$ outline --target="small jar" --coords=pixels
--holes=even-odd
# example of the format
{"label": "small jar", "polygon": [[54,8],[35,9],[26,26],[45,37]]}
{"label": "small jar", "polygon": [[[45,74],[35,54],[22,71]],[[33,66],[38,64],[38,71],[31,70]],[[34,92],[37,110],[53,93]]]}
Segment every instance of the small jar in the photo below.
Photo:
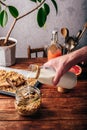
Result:
{"label": "small jar", "polygon": [[58,42],[58,34],[57,30],[53,30],[52,32],[52,36],[51,43],[48,47],[47,52],[48,61],[49,60],[51,59],[62,55],[62,49],[59,43]]}
{"label": "small jar", "polygon": [[40,90],[37,88],[32,87],[28,86],[26,86],[28,87],[24,86],[22,87],[16,91],[16,96],[15,107],[19,114],[23,116],[27,116],[32,115],[37,112],[41,105],[41,97]]}

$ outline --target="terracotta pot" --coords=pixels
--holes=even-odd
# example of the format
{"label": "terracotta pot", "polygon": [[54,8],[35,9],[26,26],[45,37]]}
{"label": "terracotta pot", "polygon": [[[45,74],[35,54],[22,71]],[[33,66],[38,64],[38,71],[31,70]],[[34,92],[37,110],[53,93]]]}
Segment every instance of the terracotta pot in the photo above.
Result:
{"label": "terracotta pot", "polygon": [[[12,44],[10,44],[7,46],[0,46],[0,65],[3,66],[10,66],[14,64],[15,62],[15,56],[16,46],[17,40],[13,38],[9,38],[9,40],[8,41]],[[5,37],[0,37],[0,41],[1,40],[5,39]]]}

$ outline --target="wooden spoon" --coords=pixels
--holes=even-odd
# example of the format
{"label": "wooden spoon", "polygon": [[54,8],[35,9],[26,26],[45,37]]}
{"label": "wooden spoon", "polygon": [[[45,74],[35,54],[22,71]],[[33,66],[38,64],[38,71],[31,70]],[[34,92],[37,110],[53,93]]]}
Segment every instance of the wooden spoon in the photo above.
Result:
{"label": "wooden spoon", "polygon": [[16,86],[13,85],[12,81],[8,78],[6,78],[6,80],[14,90],[17,90]]}
{"label": "wooden spoon", "polygon": [[[65,39],[65,44],[66,42],[66,41],[69,36],[69,30],[66,28],[61,28],[61,33]],[[64,45],[62,51],[63,55],[67,53],[66,45]]]}
{"label": "wooden spoon", "polygon": [[64,37],[65,38],[69,37],[69,30],[66,28],[61,28],[61,33]]}

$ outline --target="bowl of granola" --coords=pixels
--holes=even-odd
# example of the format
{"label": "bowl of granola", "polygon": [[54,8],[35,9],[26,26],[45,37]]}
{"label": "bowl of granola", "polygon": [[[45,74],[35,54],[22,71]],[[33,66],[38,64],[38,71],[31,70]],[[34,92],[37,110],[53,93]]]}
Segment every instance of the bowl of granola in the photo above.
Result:
{"label": "bowl of granola", "polygon": [[39,109],[41,105],[41,94],[39,89],[35,87],[25,86],[24,86],[20,88],[16,91],[16,95],[15,99],[16,97],[15,103],[15,107],[19,114],[23,116],[27,116],[34,115]]}

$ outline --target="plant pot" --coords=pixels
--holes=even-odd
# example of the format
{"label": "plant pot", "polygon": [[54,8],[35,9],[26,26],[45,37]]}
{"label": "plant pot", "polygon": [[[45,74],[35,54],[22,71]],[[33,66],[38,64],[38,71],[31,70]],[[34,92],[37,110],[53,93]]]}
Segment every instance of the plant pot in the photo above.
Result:
{"label": "plant pot", "polygon": [[[0,46],[0,65],[3,66],[10,66],[14,64],[15,62],[15,56],[16,46],[17,40],[13,38],[9,38],[8,43],[8,45],[4,46]],[[0,41],[3,41],[5,38],[6,37],[0,37]]]}

